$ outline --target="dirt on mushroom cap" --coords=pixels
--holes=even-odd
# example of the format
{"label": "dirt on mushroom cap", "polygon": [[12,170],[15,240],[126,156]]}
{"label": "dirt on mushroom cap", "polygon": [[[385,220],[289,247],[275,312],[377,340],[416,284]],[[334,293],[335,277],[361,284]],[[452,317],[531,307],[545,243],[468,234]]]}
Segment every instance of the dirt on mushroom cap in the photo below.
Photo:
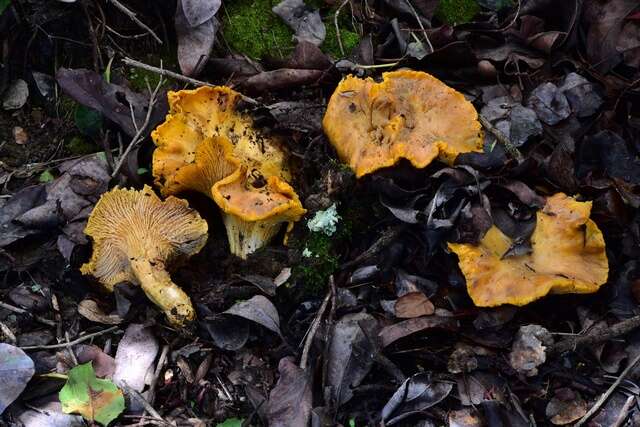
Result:
{"label": "dirt on mushroom cap", "polygon": [[596,224],[589,217],[591,210],[591,202],[578,202],[574,198],[558,193],[548,198],[543,209],[537,213],[536,228],[531,238],[531,254],[516,256],[505,255],[514,242],[495,226],[491,227],[479,245],[449,243],[449,248],[458,255],[460,267],[466,279],[469,294],[477,306],[495,306],[504,304],[525,305],[550,293],[595,293],[608,279],[608,263],[603,235]]}
{"label": "dirt on mushroom cap", "polygon": [[483,139],[477,112],[464,96],[427,73],[414,71],[396,71],[383,74],[383,82],[377,83],[370,78],[365,79],[349,76],[342,80],[331,97],[323,121],[324,130],[341,158],[355,171],[358,178],[382,168],[392,166],[403,158],[409,160],[416,168],[423,168],[437,158],[451,164],[461,152],[481,151]]}

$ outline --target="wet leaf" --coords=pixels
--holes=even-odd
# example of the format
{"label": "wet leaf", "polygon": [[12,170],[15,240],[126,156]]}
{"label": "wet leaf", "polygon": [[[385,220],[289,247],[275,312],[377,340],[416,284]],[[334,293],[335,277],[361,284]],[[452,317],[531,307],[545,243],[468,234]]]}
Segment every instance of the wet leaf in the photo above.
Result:
{"label": "wet leaf", "polygon": [[616,178],[635,184],[640,184],[640,160],[636,152],[632,151],[624,140],[617,134],[608,130],[604,130],[584,140],[580,146],[577,156],[577,165],[576,175],[580,178],[585,178],[590,173],[602,173],[609,177]]}
{"label": "wet leaf", "polygon": [[[175,17],[175,27],[178,40],[178,60],[182,73],[188,76],[197,75],[207,63],[211,50],[216,39],[216,35],[219,25],[217,19],[212,15],[208,20],[203,20],[201,16],[191,16],[192,20],[199,24],[193,25],[189,18],[185,15],[185,11],[196,12],[191,6],[197,7],[205,2],[210,4],[203,6],[209,12],[204,15],[209,15],[214,8],[212,2],[198,1],[188,1],[188,5],[184,7],[184,1],[180,0],[177,5]],[[217,1],[219,7],[219,1]]]}
{"label": "wet leaf", "polygon": [[352,388],[357,387],[372,368],[377,350],[377,345],[371,340],[376,339],[377,331],[377,321],[367,313],[357,313],[355,314],[347,314],[334,324],[329,349],[328,363],[327,384],[331,389],[331,396],[334,402],[339,406],[351,399],[353,395]]}
{"label": "wet leaf", "polygon": [[89,320],[97,323],[113,325],[121,323],[123,320],[119,315],[113,314],[109,315],[104,313],[104,312],[98,305],[94,300],[89,299],[85,299],[78,304],[78,313],[84,317]]}
{"label": "wet leaf", "polygon": [[213,18],[218,11],[221,5],[221,0],[180,0],[184,15],[191,27],[195,27]]}
{"label": "wet leaf", "polygon": [[321,18],[318,10],[310,7],[302,0],[283,0],[272,8],[273,12],[284,20],[286,24],[294,30],[296,40],[309,42],[317,46],[323,43],[326,36],[326,30]]}
{"label": "wet leaf", "polygon": [[548,82],[543,83],[533,90],[528,99],[527,106],[535,111],[539,119],[543,122],[549,125],[554,125],[565,119],[570,115],[571,111],[567,98],[559,89],[555,84]]}
{"label": "wet leaf", "polygon": [[240,321],[234,316],[217,316],[216,318],[208,320],[203,324],[214,342],[216,346],[225,350],[232,351],[238,350],[244,346],[249,337],[249,331],[248,322]]}
{"label": "wet leaf", "polygon": [[57,393],[54,395],[49,395],[35,401],[30,401],[30,407],[24,410],[17,412],[16,417],[24,427],[85,427],[86,424],[81,416],[77,415],[70,415],[62,412],[62,406],[57,397]]}
{"label": "wet leaf", "polygon": [[33,360],[24,353],[20,348],[4,343],[0,343],[0,384],[3,384],[0,388],[0,414],[2,414],[9,405],[18,398],[35,372],[34,364]]}
{"label": "wet leaf", "polygon": [[59,396],[63,411],[67,413],[76,413],[81,415],[87,420],[91,422],[95,421],[105,426],[118,417],[124,411],[124,397],[122,392],[111,380],[97,379],[91,363],[87,363],[77,366],[69,371],[67,383],[60,391]]}
{"label": "wet leaf", "polygon": [[248,300],[237,303],[223,313],[241,317],[259,324],[276,333],[281,336],[279,315],[275,306],[265,297],[261,295],[257,295]]}
{"label": "wet leaf", "polygon": [[259,275],[241,275],[237,276],[242,280],[252,284],[266,294],[270,296],[274,296],[276,292],[276,285],[272,279],[268,277]]}
{"label": "wet leaf", "polygon": [[130,324],[124,334],[118,345],[115,358],[115,371],[113,375],[113,381],[120,386],[126,385],[137,391],[142,391],[145,385],[145,378],[154,361],[159,349],[158,341],[153,334],[150,328],[140,324]]}
{"label": "wet leaf", "polygon": [[546,407],[546,415],[554,425],[566,425],[578,420],[587,413],[587,404],[579,393],[573,390],[566,388],[555,390],[555,395],[549,402]]}
{"label": "wet leaf", "polygon": [[433,314],[435,310],[433,303],[421,292],[411,292],[399,297],[395,304],[395,315],[399,318],[414,318]]}
{"label": "wet leaf", "polygon": [[310,417],[312,406],[312,380],[308,373],[299,368],[289,356],[280,360],[278,368],[280,376],[275,387],[271,390],[267,406],[269,426],[276,427],[289,427],[306,426]]}
{"label": "wet leaf", "polygon": [[308,85],[315,83],[323,76],[323,70],[315,70],[297,69],[284,68],[275,70],[262,72],[250,77],[241,83],[242,87],[249,91],[258,92],[265,92]]}
{"label": "wet leaf", "polygon": [[[59,68],[56,77],[57,82],[68,95],[80,104],[98,111],[121,127],[129,136],[133,136],[137,132],[133,124],[131,116],[131,109],[138,125],[144,123],[148,107],[148,95],[139,94],[123,86],[105,82],[101,75],[86,69],[73,69]],[[150,120],[149,129],[164,119],[167,109],[165,97],[160,96],[161,101],[156,104]]]}
{"label": "wet leaf", "polygon": [[606,73],[622,61],[621,46],[625,39],[621,36],[625,18],[637,7],[637,0],[607,0],[605,1],[589,2],[585,3],[582,19],[584,25],[588,28],[585,51],[590,62],[599,72]]}
{"label": "wet leaf", "polygon": [[570,104],[573,112],[580,118],[587,117],[595,114],[604,102],[602,98],[595,89],[595,85],[577,73],[569,73],[564,79],[559,89],[563,92]]}
{"label": "wet leaf", "polygon": [[391,426],[412,415],[420,413],[437,404],[447,397],[453,388],[453,384],[441,382],[432,381],[430,373],[419,373],[409,378],[402,384],[385,405],[381,415],[386,425]]}
{"label": "wet leaf", "polygon": [[450,318],[437,316],[430,316],[411,319],[387,326],[382,329],[379,334],[382,346],[386,347],[394,342],[411,334],[434,328],[455,329],[456,325],[455,320]]}

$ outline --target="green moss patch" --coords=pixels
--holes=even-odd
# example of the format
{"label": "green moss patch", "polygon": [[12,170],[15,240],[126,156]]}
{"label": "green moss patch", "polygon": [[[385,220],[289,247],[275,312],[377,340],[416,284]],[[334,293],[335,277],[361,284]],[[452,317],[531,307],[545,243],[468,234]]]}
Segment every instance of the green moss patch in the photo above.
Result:
{"label": "green moss patch", "polygon": [[476,0],[441,0],[435,13],[436,17],[446,24],[453,25],[466,23],[471,21],[478,12],[479,12],[480,8]]}
{"label": "green moss patch", "polygon": [[264,57],[284,57],[293,49],[294,45],[292,37],[294,33],[281,19],[272,12],[272,8],[279,1],[265,0],[235,0],[224,5],[223,15],[223,32],[224,38],[231,48],[254,59],[260,59]]}

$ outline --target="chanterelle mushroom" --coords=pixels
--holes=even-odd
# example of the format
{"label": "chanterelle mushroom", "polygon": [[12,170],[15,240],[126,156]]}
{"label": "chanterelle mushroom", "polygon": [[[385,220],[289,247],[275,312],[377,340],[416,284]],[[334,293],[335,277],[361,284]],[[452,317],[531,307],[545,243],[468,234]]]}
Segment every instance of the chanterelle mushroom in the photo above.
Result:
{"label": "chanterelle mushroom", "polygon": [[595,223],[590,218],[591,202],[580,202],[560,192],[548,198],[543,209],[537,213],[536,228],[531,237],[531,253],[518,256],[505,256],[513,242],[495,226],[490,228],[479,245],[449,243],[449,248],[458,255],[460,267],[466,279],[469,294],[477,306],[495,306],[503,304],[525,305],[550,293],[593,293],[608,280],[608,263],[603,235]]}
{"label": "chanterelle mushroom", "polygon": [[342,80],[331,97],[323,121],[324,131],[344,162],[348,163],[358,178],[382,168],[392,166],[403,158],[408,160],[417,168],[423,168],[437,158],[452,164],[459,153],[481,150],[483,140],[476,110],[461,94],[427,73],[414,71],[396,71],[383,74],[383,82],[377,83],[370,78],[365,79],[349,76]]}
{"label": "chanterelle mushroom", "polygon": [[112,291],[116,284],[126,281],[138,284],[152,301],[161,308],[171,323],[179,327],[195,318],[195,313],[188,295],[171,280],[166,268],[199,252],[206,243],[208,226],[198,213],[189,207],[186,201],[173,197],[167,198],[163,203],[149,186],[140,191],[117,188],[103,194],[90,215],[85,232],[93,240],[93,253],[90,261],[81,267],[81,273],[95,276],[107,290]]}
{"label": "chanterelle mushroom", "polygon": [[254,127],[252,117],[237,110],[241,95],[227,87],[202,87],[197,89],[169,93],[170,112],[165,121],[151,135],[157,147],[153,155],[153,176],[163,195],[175,194],[186,190],[200,191],[213,199],[223,211],[223,217],[232,253],[243,258],[263,246],[279,231],[282,223],[288,223],[289,230],[306,212],[294,190],[289,183],[291,176],[285,151],[280,140],[274,136],[267,136]]}

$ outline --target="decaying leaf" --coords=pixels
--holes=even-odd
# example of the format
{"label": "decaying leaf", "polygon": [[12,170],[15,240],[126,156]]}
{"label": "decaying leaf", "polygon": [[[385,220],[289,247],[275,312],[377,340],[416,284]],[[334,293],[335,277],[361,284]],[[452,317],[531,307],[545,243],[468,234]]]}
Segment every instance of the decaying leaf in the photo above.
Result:
{"label": "decaying leaf", "polygon": [[224,313],[244,318],[259,324],[276,333],[281,336],[280,325],[280,319],[276,307],[265,297],[261,295],[257,295],[248,300],[237,303],[227,310]]}
{"label": "decaying leaf", "polygon": [[454,329],[457,323],[454,319],[446,317],[436,316],[427,316],[406,320],[383,328],[379,334],[382,346],[385,347],[400,339],[409,335],[429,329],[434,328]]}
{"label": "decaying leaf", "polygon": [[103,310],[99,307],[96,301],[89,299],[85,299],[78,304],[78,313],[84,317],[89,320],[97,323],[108,324],[117,324],[121,323],[123,319],[119,316],[115,314],[105,314]]}
{"label": "decaying leaf", "polygon": [[331,396],[338,406],[353,398],[353,388],[358,386],[372,367],[376,356],[377,346],[372,340],[376,340],[377,330],[377,321],[370,315],[365,313],[347,314],[334,324],[329,349],[327,383],[331,390]]}
{"label": "decaying leaf", "polygon": [[295,32],[295,37],[297,41],[304,41],[319,45],[323,42],[326,36],[326,30],[321,18],[318,10],[310,7],[302,0],[283,0],[271,9],[274,13],[282,18]]}
{"label": "decaying leaf", "polygon": [[82,415],[86,420],[99,423],[106,426],[123,412],[125,406],[123,393],[115,384],[108,380],[96,378],[91,362],[77,366],[69,371],[67,383],[60,391],[59,396],[63,411],[67,413],[76,413]]}
{"label": "decaying leaf", "polygon": [[[121,127],[125,133],[132,137],[137,131],[132,121],[132,112],[138,126],[144,123],[148,107],[148,96],[134,92],[126,87],[106,82],[101,75],[86,69],[73,69],[60,68],[55,76],[58,83],[66,93],[79,103],[98,111]],[[154,126],[166,115],[167,107],[164,102],[157,102],[150,118],[149,128]]]}
{"label": "decaying leaf", "polygon": [[395,304],[395,315],[399,318],[412,318],[434,314],[435,308],[432,302],[421,292],[411,292],[399,297]]}
{"label": "decaying leaf", "polygon": [[430,373],[419,373],[407,379],[392,396],[382,410],[382,418],[386,425],[391,426],[412,415],[420,413],[437,404],[447,397],[453,388],[453,384],[444,382],[434,381],[431,377]]}
{"label": "decaying leaf", "polygon": [[10,344],[0,343],[0,384],[3,384],[0,388],[0,414],[2,414],[5,410],[14,400],[18,398],[35,372],[34,363],[32,359],[25,354],[23,350]]}
{"label": "decaying leaf", "polygon": [[127,329],[117,348],[115,359],[115,371],[113,375],[113,381],[117,384],[121,386],[125,385],[137,391],[142,391],[145,385],[145,379],[149,370],[152,366],[159,349],[158,341],[153,334],[150,328],[140,324],[130,324]]}
{"label": "decaying leaf", "polygon": [[175,15],[175,26],[178,39],[178,61],[182,72],[188,76],[198,74],[206,64],[215,40],[219,24],[214,16],[221,4],[220,0],[211,1],[195,0],[178,0]]}
{"label": "decaying leaf", "polygon": [[554,425],[565,425],[576,421],[586,414],[588,409],[587,404],[580,394],[576,391],[566,388],[555,390],[555,395],[549,402],[546,407],[546,415]]}
{"label": "decaying leaf", "polygon": [[277,384],[271,391],[267,405],[267,409],[269,426],[279,427],[307,426],[312,407],[312,379],[309,374],[298,367],[291,358],[282,358],[279,363],[278,369],[280,376]]}

